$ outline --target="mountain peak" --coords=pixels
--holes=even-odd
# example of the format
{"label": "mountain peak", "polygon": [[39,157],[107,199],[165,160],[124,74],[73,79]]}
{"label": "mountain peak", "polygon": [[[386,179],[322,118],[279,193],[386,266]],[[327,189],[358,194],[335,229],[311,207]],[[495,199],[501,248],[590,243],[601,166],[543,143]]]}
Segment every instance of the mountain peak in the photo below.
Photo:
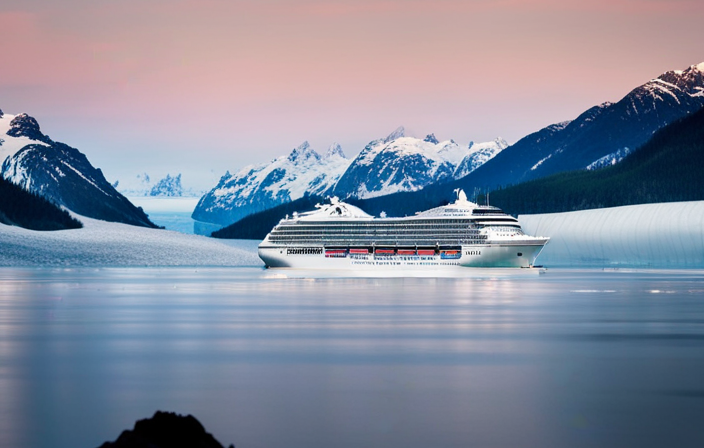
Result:
{"label": "mountain peak", "polygon": [[693,65],[684,70],[672,70],[664,73],[658,77],[655,81],[659,80],[668,83],[677,87],[690,95],[704,95],[704,62],[701,63],[696,65]]}
{"label": "mountain peak", "polygon": [[427,142],[434,144],[438,144],[439,142],[434,133],[430,133],[425,137],[424,141]]}
{"label": "mountain peak", "polygon": [[13,118],[10,123],[10,129],[6,134],[13,137],[27,137],[33,140],[45,141],[48,138],[40,131],[40,127],[36,119],[25,113],[21,113]]}
{"label": "mountain peak", "polygon": [[394,140],[405,136],[405,128],[402,126],[400,126],[390,134],[384,139],[384,143],[386,143],[390,142]]}
{"label": "mountain peak", "polygon": [[334,156],[338,156],[343,158],[347,158],[346,157],[340,145],[336,142],[334,142],[328,149],[325,155],[325,158],[329,158]]}
{"label": "mountain peak", "polygon": [[312,158],[320,161],[320,155],[310,147],[309,141],[305,141],[296,148],[294,148],[288,157],[288,160],[296,164],[302,162],[304,162]]}
{"label": "mountain peak", "polygon": [[496,142],[499,148],[501,148],[501,150],[506,149],[509,145],[507,141],[501,137],[499,136],[493,141]]}

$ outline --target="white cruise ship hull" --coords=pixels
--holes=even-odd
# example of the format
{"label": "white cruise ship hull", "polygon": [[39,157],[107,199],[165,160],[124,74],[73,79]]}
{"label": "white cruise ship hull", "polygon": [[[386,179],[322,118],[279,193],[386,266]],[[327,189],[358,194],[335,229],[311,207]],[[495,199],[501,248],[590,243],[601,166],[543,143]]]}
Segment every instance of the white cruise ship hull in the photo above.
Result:
{"label": "white cruise ship hull", "polygon": [[274,268],[373,270],[440,270],[459,267],[468,268],[531,268],[548,239],[533,239],[532,241],[523,243],[516,241],[509,243],[461,246],[461,254],[454,254],[452,258],[440,252],[431,255],[394,253],[390,254],[356,254],[345,251],[333,253],[322,246],[290,247],[260,244],[259,255],[267,267]]}

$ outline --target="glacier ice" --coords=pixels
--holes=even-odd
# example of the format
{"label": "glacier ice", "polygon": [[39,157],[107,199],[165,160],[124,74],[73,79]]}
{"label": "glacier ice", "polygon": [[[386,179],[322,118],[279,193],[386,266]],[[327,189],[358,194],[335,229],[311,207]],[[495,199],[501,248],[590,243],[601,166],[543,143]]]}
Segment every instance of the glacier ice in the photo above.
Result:
{"label": "glacier ice", "polygon": [[632,267],[667,268],[704,268],[704,201],[647,204],[550,214],[522,215],[518,218],[525,232],[532,235],[547,236],[552,238],[535,262],[548,266]]}

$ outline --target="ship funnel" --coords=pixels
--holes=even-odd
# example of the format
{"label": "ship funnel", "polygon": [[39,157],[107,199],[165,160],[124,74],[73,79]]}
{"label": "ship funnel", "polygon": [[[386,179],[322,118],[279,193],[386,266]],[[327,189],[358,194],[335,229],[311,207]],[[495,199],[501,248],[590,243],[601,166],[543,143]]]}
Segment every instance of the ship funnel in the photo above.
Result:
{"label": "ship funnel", "polygon": [[456,189],[454,190],[457,195],[457,202],[468,202],[467,197],[463,189]]}

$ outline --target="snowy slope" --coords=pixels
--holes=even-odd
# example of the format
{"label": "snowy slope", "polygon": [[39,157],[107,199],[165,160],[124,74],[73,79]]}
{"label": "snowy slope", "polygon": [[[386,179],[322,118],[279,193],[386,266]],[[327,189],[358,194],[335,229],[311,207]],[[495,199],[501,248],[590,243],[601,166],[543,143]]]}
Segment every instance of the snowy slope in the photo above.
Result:
{"label": "snowy slope", "polygon": [[85,226],[81,229],[46,232],[26,230],[22,228],[0,224],[0,266],[94,266],[263,266],[254,247],[246,242],[238,243],[242,248],[235,247],[231,242],[164,230],[152,229],[102,221],[75,215]]}
{"label": "snowy slope", "polygon": [[465,156],[457,166],[452,176],[456,179],[462,178],[477,169],[477,168],[493,158],[500,152],[508,147],[508,143],[503,138],[498,138],[493,141],[475,144],[471,143],[469,147],[470,153]]}
{"label": "snowy slope", "polygon": [[614,165],[622,161],[626,156],[632,152],[629,147],[625,147],[615,152],[602,157],[593,162],[586,167],[587,170],[594,170],[602,168],[608,166]]}
{"label": "snowy slope", "polygon": [[307,141],[292,150],[288,156],[281,156],[268,163],[247,166],[234,174],[226,173],[220,180],[214,189],[202,197],[193,214],[193,218],[200,221],[222,224],[229,224],[243,217],[299,198],[306,194],[325,194],[334,185],[351,162],[345,157],[339,145],[333,144],[323,157],[311,148]]}
{"label": "snowy slope", "polygon": [[362,150],[342,176],[334,189],[334,194],[341,197],[369,198],[402,191],[415,191],[431,183],[441,181],[451,177],[461,152],[459,145],[452,141],[437,143],[412,137],[407,137],[402,126],[385,138],[372,141]]}

